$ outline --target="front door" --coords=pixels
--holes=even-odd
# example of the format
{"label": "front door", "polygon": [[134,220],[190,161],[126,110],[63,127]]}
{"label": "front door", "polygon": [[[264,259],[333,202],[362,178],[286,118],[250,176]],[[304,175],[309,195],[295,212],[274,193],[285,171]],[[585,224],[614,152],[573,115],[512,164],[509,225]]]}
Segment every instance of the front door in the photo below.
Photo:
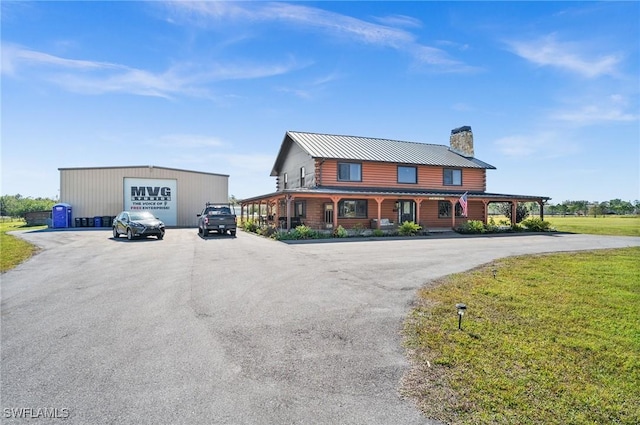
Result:
{"label": "front door", "polygon": [[398,223],[401,224],[407,221],[415,222],[416,216],[416,205],[414,201],[410,200],[399,200],[398,203]]}
{"label": "front door", "polygon": [[324,218],[325,228],[329,228],[333,227],[333,217],[334,219],[333,203],[325,203],[324,206]]}

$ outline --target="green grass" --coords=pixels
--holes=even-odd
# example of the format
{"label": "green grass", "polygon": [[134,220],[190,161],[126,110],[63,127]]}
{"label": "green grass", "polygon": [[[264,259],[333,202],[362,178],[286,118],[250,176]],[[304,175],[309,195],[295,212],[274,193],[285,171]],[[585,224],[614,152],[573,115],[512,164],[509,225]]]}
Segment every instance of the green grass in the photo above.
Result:
{"label": "green grass", "polygon": [[640,216],[597,216],[599,217],[588,216],[578,217],[574,216],[568,217],[550,216],[546,216],[544,221],[549,221],[556,230],[560,231],[576,233],[606,235],[629,236],[640,236]]}
{"label": "green grass", "polygon": [[[419,302],[405,323],[405,343],[414,366],[404,379],[402,393],[416,400],[427,417],[458,424],[640,424],[640,288],[640,247],[623,249],[510,258],[464,274],[453,275],[419,292]],[[459,331],[455,305],[458,301],[466,303],[468,308]],[[493,269],[497,270],[497,278],[493,278]]]}
{"label": "green grass", "polygon": [[15,220],[13,221],[6,221],[0,222],[0,272],[4,272],[13,268],[30,257],[37,251],[37,247],[23,240],[7,234],[8,231],[17,230],[22,228],[35,229],[43,228],[47,226],[27,227],[24,221]]}

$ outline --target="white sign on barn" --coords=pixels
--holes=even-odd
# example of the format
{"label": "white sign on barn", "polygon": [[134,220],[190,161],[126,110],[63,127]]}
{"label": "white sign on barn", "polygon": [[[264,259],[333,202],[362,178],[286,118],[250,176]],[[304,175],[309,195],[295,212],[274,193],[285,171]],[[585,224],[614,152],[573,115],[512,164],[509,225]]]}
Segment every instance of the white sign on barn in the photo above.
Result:
{"label": "white sign on barn", "polygon": [[132,211],[150,211],[153,215],[161,220],[168,226],[177,226],[177,180],[171,179],[124,178],[124,209]]}

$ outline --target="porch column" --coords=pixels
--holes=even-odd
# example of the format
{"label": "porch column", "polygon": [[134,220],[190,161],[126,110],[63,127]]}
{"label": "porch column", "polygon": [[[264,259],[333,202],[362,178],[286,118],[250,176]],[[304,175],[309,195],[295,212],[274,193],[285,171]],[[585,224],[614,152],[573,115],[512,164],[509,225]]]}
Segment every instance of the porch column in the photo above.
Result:
{"label": "porch column", "polygon": [[381,223],[381,205],[384,200],[384,198],[380,197],[376,197],[375,199],[377,203],[377,229],[380,229]]}
{"label": "porch column", "polygon": [[514,225],[516,224],[516,216],[517,206],[517,202],[515,199],[513,202],[512,200],[511,217],[511,224]]}
{"label": "porch column", "polygon": [[452,222],[452,226],[451,224],[452,229],[455,229],[455,222],[456,210],[455,205],[456,207],[457,198],[453,200],[449,199],[449,201],[451,205],[451,210]]}
{"label": "porch column", "polygon": [[421,203],[422,203],[424,199],[420,198],[414,198],[414,202],[416,203],[416,222],[419,226],[420,225],[421,209]]}
{"label": "porch column", "polygon": [[287,230],[288,232],[291,228],[291,204],[292,196],[290,195],[286,195],[286,212],[287,222],[286,227],[287,225]]}
{"label": "porch column", "polygon": [[486,226],[488,223],[488,207],[489,201],[487,200],[482,200],[484,207],[483,220],[483,222]]}
{"label": "porch column", "polygon": [[538,203],[540,207],[540,219],[543,220],[544,220],[544,204],[545,204],[544,200],[539,200]]}
{"label": "porch column", "polygon": [[338,215],[339,213],[338,208],[338,204],[341,198],[339,197],[332,197],[330,198],[333,203],[333,229],[335,230],[338,226]]}

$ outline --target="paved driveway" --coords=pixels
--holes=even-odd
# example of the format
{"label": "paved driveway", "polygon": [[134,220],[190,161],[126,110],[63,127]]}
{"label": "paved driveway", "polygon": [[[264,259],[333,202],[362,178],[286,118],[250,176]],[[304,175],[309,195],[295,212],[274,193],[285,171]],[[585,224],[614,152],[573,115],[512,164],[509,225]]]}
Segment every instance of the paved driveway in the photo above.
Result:
{"label": "paved driveway", "polygon": [[[57,409],[58,416],[70,416],[64,423],[81,424],[302,424],[428,424],[411,403],[398,397],[397,385],[407,366],[398,332],[417,289],[431,279],[486,263],[496,258],[519,254],[640,245],[640,238],[556,235],[368,241],[287,245],[240,232],[237,238],[212,236],[203,241],[193,229],[169,229],[164,240],[117,241],[105,230],[22,233],[24,238],[44,248],[36,257],[2,276],[1,422],[13,424],[12,415],[44,416]],[[17,422],[40,423],[37,418]]]}

